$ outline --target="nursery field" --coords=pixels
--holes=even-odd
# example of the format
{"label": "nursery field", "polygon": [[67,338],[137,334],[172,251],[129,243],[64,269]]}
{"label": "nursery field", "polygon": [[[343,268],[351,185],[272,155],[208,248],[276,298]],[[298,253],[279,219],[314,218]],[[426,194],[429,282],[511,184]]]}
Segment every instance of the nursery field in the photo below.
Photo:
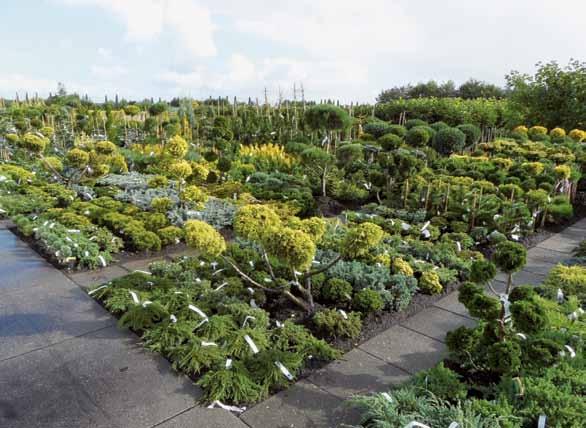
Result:
{"label": "nursery field", "polygon": [[408,384],[391,392],[352,398],[349,404],[361,410],[363,427],[534,427],[543,414],[551,427],[582,427],[586,410],[586,376],[584,355],[586,288],[586,243],[579,247],[574,258],[554,268],[540,287],[521,284],[513,276],[527,264],[527,247],[585,216],[586,130],[538,125],[507,100],[414,99],[367,106],[285,101],[272,105],[225,99],[95,103],[75,96],[60,95],[44,99],[0,102],[0,215],[12,221],[14,232],[55,267],[69,273],[103,270],[121,259],[138,260],[189,248],[191,255],[171,257],[104,283],[91,284],[86,291],[117,319],[119,326],[136,332],[146,348],[167,358],[175,370],[188,376],[203,389],[201,404],[222,404],[237,412],[285,389],[394,324],[457,289],[460,301],[476,321],[476,327],[461,327],[447,334],[448,358],[435,368],[416,374]]}

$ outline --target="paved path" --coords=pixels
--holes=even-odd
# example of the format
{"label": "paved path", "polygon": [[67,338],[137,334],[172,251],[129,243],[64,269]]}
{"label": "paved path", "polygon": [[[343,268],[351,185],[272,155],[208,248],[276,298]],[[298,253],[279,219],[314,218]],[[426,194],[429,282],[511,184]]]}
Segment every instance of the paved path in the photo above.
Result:
{"label": "paved path", "polygon": [[[311,376],[248,410],[239,418],[226,411],[204,409],[194,404],[202,392],[187,378],[173,373],[167,361],[144,350],[133,334],[117,329],[114,319],[79,288],[116,278],[134,269],[144,269],[151,260],[133,261],[90,273],[77,273],[66,276],[48,264],[10,232],[0,227],[0,428],[35,427],[53,428],[94,427],[232,428],[336,427],[340,422],[352,423],[354,418],[341,404],[344,399],[354,394],[385,390],[404,381],[417,371],[432,367],[445,356],[444,333],[459,326],[474,324],[454,292],[408,319],[371,339]],[[516,284],[541,282],[551,267],[570,256],[571,251],[586,235],[586,219],[530,249],[527,266],[515,278]],[[504,288],[504,275],[494,283],[497,288]]]}
{"label": "paved path", "polygon": [[106,428],[189,427],[247,427],[237,417],[226,411],[202,409],[194,404],[202,392],[187,378],[175,374],[166,360],[143,349],[135,335],[117,328],[115,320],[77,285],[60,272],[47,263],[9,231],[0,225],[0,428],[71,428],[102,427]]}

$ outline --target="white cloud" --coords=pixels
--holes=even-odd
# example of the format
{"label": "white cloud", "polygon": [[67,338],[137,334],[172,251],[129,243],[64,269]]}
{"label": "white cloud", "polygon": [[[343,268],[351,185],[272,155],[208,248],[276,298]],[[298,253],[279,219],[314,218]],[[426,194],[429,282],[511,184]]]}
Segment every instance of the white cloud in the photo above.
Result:
{"label": "white cloud", "polygon": [[157,79],[162,82],[172,84],[176,88],[180,90],[194,89],[200,87],[205,84],[205,80],[202,71],[193,71],[186,73],[182,73],[174,71],[167,71],[162,73],[157,76]]}
{"label": "white cloud", "polygon": [[112,80],[122,77],[128,74],[128,70],[125,66],[117,65],[94,65],[89,69],[92,75],[99,79]]}
{"label": "white cloud", "polygon": [[109,49],[101,47],[100,46],[97,50],[98,56],[104,60],[109,61],[113,59],[112,51]]}
{"label": "white cloud", "polygon": [[[361,1],[335,0],[298,0],[294,2],[280,2],[276,8],[274,3],[263,0],[251,0],[244,2],[219,1],[222,12],[233,17],[237,29],[244,32],[257,35],[274,42],[278,42],[286,46],[298,47],[315,57],[323,58],[352,58],[356,59],[400,52],[410,52],[418,48],[420,28],[416,16],[410,16],[405,13],[402,1],[390,0],[365,0]],[[213,0],[215,5],[219,0]]]}
{"label": "white cloud", "polygon": [[27,91],[30,95],[36,92],[40,94],[46,94],[51,91],[56,91],[58,81],[49,79],[33,77],[21,74],[8,74],[6,75],[0,75],[0,88],[5,89],[10,88],[13,94],[18,92],[22,98]]}
{"label": "white cloud", "polygon": [[[368,81],[368,69],[351,61],[322,60],[314,61],[284,57],[270,57],[256,61],[239,53],[233,55],[224,68],[218,71],[203,67],[199,67],[189,72],[167,71],[157,76],[157,80],[171,86],[174,96],[198,93],[205,97],[204,90],[215,94],[236,95],[242,97],[261,93],[266,87],[273,102],[277,97],[280,88],[285,97],[293,97],[292,88],[295,83],[298,87],[303,84],[308,98],[338,98],[349,101],[361,98],[364,94],[364,86]],[[344,94],[338,90],[341,86],[345,88]]]}
{"label": "white cloud", "polygon": [[136,42],[152,41],[166,31],[176,34],[179,40],[191,54],[197,57],[205,57],[217,55],[216,48],[213,37],[214,28],[208,8],[203,7],[194,0],[60,0],[66,4],[84,6],[96,6],[111,13],[124,22],[126,29],[126,36],[129,41]]}

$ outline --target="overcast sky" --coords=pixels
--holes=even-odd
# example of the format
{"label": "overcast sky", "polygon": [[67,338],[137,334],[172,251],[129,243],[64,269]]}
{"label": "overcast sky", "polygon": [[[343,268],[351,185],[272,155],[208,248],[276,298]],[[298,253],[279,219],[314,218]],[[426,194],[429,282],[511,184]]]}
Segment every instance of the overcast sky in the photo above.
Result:
{"label": "overcast sky", "polygon": [[0,5],[0,97],[14,97],[15,91],[45,94],[56,90],[58,80],[64,82],[69,91],[77,91],[97,99],[117,94],[127,98],[190,96],[201,98],[212,96],[262,97],[266,86],[271,100],[276,99],[280,87],[285,97],[292,97],[293,83],[304,84],[306,97],[312,99],[331,98],[343,101],[373,101],[382,88],[432,79],[462,82],[471,77],[504,85],[504,75],[513,69],[532,73],[536,62],[554,59],[565,65],[570,58],[586,60],[586,0],[215,0],[3,0]]}

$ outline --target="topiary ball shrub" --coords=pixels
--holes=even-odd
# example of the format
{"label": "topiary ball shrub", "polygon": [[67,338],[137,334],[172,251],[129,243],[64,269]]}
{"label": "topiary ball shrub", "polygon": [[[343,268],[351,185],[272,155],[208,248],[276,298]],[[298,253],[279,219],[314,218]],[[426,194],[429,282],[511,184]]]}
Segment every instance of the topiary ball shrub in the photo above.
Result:
{"label": "topiary ball shrub", "polygon": [[351,284],[347,281],[343,279],[337,278],[332,278],[327,281],[321,288],[320,293],[322,298],[327,301],[334,303],[343,302],[348,302],[352,300],[352,295],[353,289]]}
{"label": "topiary ball shrub", "polygon": [[471,268],[470,277],[471,281],[481,284],[485,284],[492,280],[496,275],[496,268],[495,264],[487,260],[476,260],[472,263]]}
{"label": "topiary ball shrub", "polygon": [[368,134],[372,135],[376,139],[377,139],[391,132],[391,125],[387,123],[382,121],[376,120],[363,125],[363,131]]}
{"label": "topiary ball shrub", "polygon": [[471,124],[463,124],[455,127],[465,134],[465,144],[467,147],[476,144],[480,140],[481,136],[481,129],[475,125]]}
{"label": "topiary ball shrub", "polygon": [[408,130],[418,126],[429,126],[428,122],[425,121],[420,119],[410,119],[405,122],[405,128]]}
{"label": "topiary ball shrub", "polygon": [[586,140],[586,131],[585,131],[578,129],[574,129],[570,131],[568,135],[572,140],[576,142],[580,142]]}
{"label": "topiary ball shrub", "polygon": [[466,136],[463,132],[456,128],[445,128],[438,131],[434,137],[432,143],[432,147],[439,153],[445,156],[447,156],[455,152],[461,152],[465,146]]}
{"label": "topiary ball shrub", "polygon": [[393,124],[391,125],[390,125],[388,129],[390,134],[395,135],[401,138],[405,137],[407,132],[407,128],[404,126]]}
{"label": "topiary ball shrub", "polygon": [[534,287],[530,285],[522,285],[513,289],[509,295],[509,301],[512,303],[524,300],[530,300],[537,295]]}
{"label": "topiary ball shrub", "polygon": [[356,293],[352,301],[352,307],[357,310],[365,314],[382,310],[384,306],[384,302],[380,294],[374,290],[366,288]]}
{"label": "topiary ball shrub", "polygon": [[431,271],[424,272],[419,279],[418,286],[423,293],[432,295],[441,293],[443,290],[439,277],[436,273]]}
{"label": "topiary ball shrub", "polygon": [[443,129],[449,128],[450,126],[446,123],[442,121],[437,121],[430,125],[430,127],[434,129],[437,132]]}
{"label": "topiary ball shrub", "polygon": [[358,337],[362,327],[362,323],[360,315],[355,312],[346,313],[339,310],[331,309],[325,309],[317,312],[313,317],[313,322],[320,333],[326,337],[343,338],[349,338],[353,339]]}
{"label": "topiary ball shrub", "polygon": [[431,369],[417,373],[411,381],[414,385],[430,392],[436,397],[442,400],[454,402],[465,399],[469,390],[466,385],[460,381],[460,376],[450,369],[445,367],[442,361],[438,365]]}
{"label": "topiary ball shrub", "polygon": [[549,135],[552,139],[560,139],[565,137],[566,136],[566,132],[563,128],[557,127],[550,130]]}
{"label": "topiary ball shrub", "polygon": [[545,367],[549,367],[555,364],[559,361],[559,353],[563,350],[561,345],[550,339],[546,338],[538,338],[536,339],[531,339],[521,342],[523,349],[523,356],[524,364],[537,369],[541,369]]}
{"label": "topiary ball shrub", "polygon": [[547,128],[546,128],[542,126],[532,126],[532,127],[528,129],[527,133],[529,137],[533,140],[533,137],[539,135],[547,135]]}
{"label": "topiary ball shrub", "polygon": [[510,241],[500,242],[496,247],[493,257],[494,263],[504,272],[510,274],[521,270],[526,263],[527,251],[523,245]]}
{"label": "topiary ball shrub", "polygon": [[524,333],[533,334],[545,329],[548,324],[547,315],[543,307],[536,303],[522,300],[516,302],[511,305],[511,313],[516,329]]}
{"label": "topiary ball shrub", "polygon": [[409,145],[413,147],[423,147],[427,145],[431,138],[430,133],[424,128],[420,127],[411,128],[407,133],[405,138],[405,142]]}
{"label": "topiary ball shrub", "polygon": [[559,223],[569,219],[573,216],[573,205],[569,201],[567,197],[563,195],[558,196],[554,197],[551,203],[548,207],[548,213],[551,220],[556,223]]}
{"label": "topiary ball shrub", "polygon": [[188,220],[184,225],[186,244],[199,251],[203,254],[211,256],[218,256],[226,250],[226,243],[223,237],[210,225],[200,220]]}
{"label": "topiary ball shrub", "polygon": [[383,149],[383,150],[387,151],[391,151],[396,149],[400,147],[403,141],[402,138],[394,134],[390,133],[381,137],[378,141]]}
{"label": "topiary ball shrub", "polygon": [[487,355],[488,362],[492,370],[502,374],[514,374],[519,371],[521,364],[521,350],[519,345],[515,342],[508,341],[510,342],[501,342],[491,345],[488,350]]}

